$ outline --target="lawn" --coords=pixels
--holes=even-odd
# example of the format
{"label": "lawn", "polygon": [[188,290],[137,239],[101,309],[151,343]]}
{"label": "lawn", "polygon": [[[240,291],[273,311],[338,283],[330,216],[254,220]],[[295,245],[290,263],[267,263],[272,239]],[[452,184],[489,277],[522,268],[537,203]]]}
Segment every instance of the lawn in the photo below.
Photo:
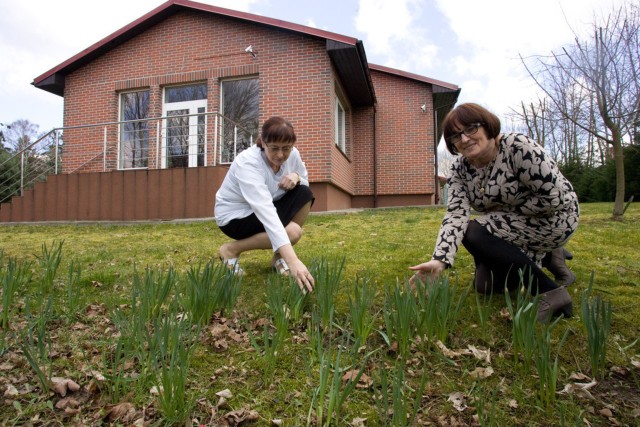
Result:
{"label": "lawn", "polygon": [[449,276],[428,286],[428,297],[407,290],[408,268],[430,257],[444,210],[440,208],[400,208],[311,215],[305,227],[305,234],[295,251],[314,272],[319,285],[313,295],[301,295],[289,281],[271,273],[269,251],[248,252],[240,260],[246,275],[239,280],[225,273],[216,259],[217,249],[226,239],[212,221],[129,224],[21,225],[0,227],[2,305],[0,315],[0,425],[284,425],[288,426],[521,425],[637,425],[640,421],[640,351],[638,319],[640,315],[640,204],[631,204],[622,222],[610,221],[611,204],[583,204],[579,229],[567,247],[575,256],[568,264],[578,278],[570,289],[574,302],[574,317],[544,326],[529,320],[537,302],[517,293],[483,298],[470,290],[474,262],[463,248]]}

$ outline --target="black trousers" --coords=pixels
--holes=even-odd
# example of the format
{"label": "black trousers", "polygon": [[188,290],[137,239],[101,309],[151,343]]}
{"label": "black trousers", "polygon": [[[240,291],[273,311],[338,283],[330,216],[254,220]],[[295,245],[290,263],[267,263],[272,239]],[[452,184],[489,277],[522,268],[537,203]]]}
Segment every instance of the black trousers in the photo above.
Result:
{"label": "black trousers", "polygon": [[[283,197],[273,203],[277,211],[280,220],[285,227],[289,224],[295,215],[309,202],[313,203],[315,199],[313,194],[309,187],[304,185],[298,185],[291,190],[287,191]],[[252,214],[246,217],[235,219],[220,228],[223,233],[234,240],[241,240],[265,231],[264,227],[255,214]]]}
{"label": "black trousers", "polygon": [[526,255],[516,246],[498,237],[493,235],[476,221],[471,220],[462,242],[464,246],[473,256],[476,268],[475,272],[474,285],[477,291],[483,293],[502,292],[505,286],[510,290],[517,289],[520,285],[522,272],[524,281],[524,285],[529,287],[532,294],[543,293],[558,288],[557,284],[550,278]]}

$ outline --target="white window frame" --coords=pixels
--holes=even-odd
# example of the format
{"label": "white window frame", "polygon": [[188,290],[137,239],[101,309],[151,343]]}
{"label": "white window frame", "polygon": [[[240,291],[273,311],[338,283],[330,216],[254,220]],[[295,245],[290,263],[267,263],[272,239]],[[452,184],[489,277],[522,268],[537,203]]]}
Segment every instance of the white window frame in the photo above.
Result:
{"label": "white window frame", "polygon": [[[145,92],[149,92],[148,96],[150,97],[150,91],[148,88],[138,89],[125,91],[118,93],[118,119],[120,124],[118,126],[118,134],[117,157],[117,170],[124,170],[149,169],[149,151],[150,141],[147,141],[147,166],[125,167],[124,162],[121,156],[123,155],[123,146],[122,148],[123,140],[123,116],[123,96],[134,93]],[[141,119],[146,120],[147,128],[147,132],[151,132],[148,127],[149,121],[149,117]]]}

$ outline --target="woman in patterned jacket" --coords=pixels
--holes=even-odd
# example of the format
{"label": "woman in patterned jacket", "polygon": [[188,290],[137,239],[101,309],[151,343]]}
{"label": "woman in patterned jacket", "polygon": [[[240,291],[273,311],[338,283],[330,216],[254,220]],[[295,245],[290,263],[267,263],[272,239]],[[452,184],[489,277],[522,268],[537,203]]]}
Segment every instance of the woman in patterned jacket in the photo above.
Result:
{"label": "woman in patterned jacket", "polygon": [[[532,279],[528,285],[532,294],[541,293],[537,319],[544,323],[554,315],[572,316],[572,301],[566,288],[575,278],[564,262],[566,252],[563,248],[578,226],[579,209],[577,197],[570,182],[562,175],[556,164],[537,143],[524,135],[515,133],[500,133],[500,122],[497,116],[478,104],[466,103],[454,108],[443,121],[444,138],[448,149],[452,154],[461,154],[453,164],[450,171],[447,210],[440,229],[434,253],[430,261],[411,267],[415,274],[411,282],[418,278],[424,282],[428,274],[432,279],[454,264],[454,259],[461,243],[473,256],[475,264],[474,286],[478,292],[487,293],[505,288],[516,289],[520,282],[520,271],[525,272],[523,277]],[[547,276],[542,269],[543,264],[555,274],[556,282]],[[472,209],[479,214],[472,217]]]}

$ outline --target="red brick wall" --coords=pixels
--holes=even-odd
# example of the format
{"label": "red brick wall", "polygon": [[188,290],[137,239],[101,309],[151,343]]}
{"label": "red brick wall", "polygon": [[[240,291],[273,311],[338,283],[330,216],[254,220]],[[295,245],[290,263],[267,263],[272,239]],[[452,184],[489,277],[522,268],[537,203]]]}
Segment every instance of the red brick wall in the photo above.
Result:
{"label": "red brick wall", "polygon": [[[127,90],[150,89],[151,117],[161,117],[163,88],[167,85],[207,81],[208,87],[208,112],[220,111],[220,81],[225,78],[258,76],[260,89],[260,123],[272,115],[280,115],[292,121],[298,136],[298,146],[309,171],[310,180],[315,183],[324,183],[352,197],[372,197],[374,193],[373,140],[373,108],[352,109],[336,85],[335,76],[326,49],[325,40],[260,26],[219,16],[190,11],[184,11],[172,16],[67,76],[65,89],[64,126],[70,126],[119,121],[119,92]],[[431,85],[373,70],[371,74],[377,98],[376,128],[377,150],[377,196],[396,196],[429,195],[435,191],[432,96]],[[103,151],[104,130],[93,129],[89,138],[79,130],[65,131],[63,166],[67,174]],[[334,145],[334,100],[338,92],[347,112],[347,149],[345,154]],[[113,142],[106,161],[106,171],[117,169],[117,128],[108,128],[108,140]],[[103,158],[99,157],[83,166],[82,172],[103,172]],[[155,168],[155,142],[150,144],[149,168]],[[253,58],[243,50],[251,44],[258,57]],[[213,119],[209,119],[208,139],[213,140]],[[424,104],[429,107],[425,114],[419,107]],[[150,132],[153,140],[156,130],[152,125]]]}
{"label": "red brick wall", "polygon": [[[376,116],[377,164],[377,195],[421,195],[435,192],[435,167],[432,98],[431,85],[372,70],[371,74],[378,102]],[[422,104],[427,104],[427,111],[423,113],[421,109]],[[362,174],[370,173],[367,169],[362,168]]]}
{"label": "red brick wall", "polygon": [[[260,122],[273,115],[282,115],[292,122],[298,135],[298,146],[309,169],[311,181],[331,181],[333,172],[331,165],[333,137],[332,116],[334,78],[324,40],[261,27],[223,17],[190,11],[185,11],[168,18],[150,29],[67,76],[65,89],[64,126],[70,126],[118,121],[118,91],[137,89],[150,89],[151,117],[159,117],[162,113],[162,90],[165,85],[203,81],[207,81],[209,90],[208,105],[209,111],[220,111],[220,79],[255,75],[259,77],[260,93]],[[103,150],[103,129],[96,129],[90,139],[76,137],[81,131],[68,131],[65,135],[64,172],[70,172]],[[117,149],[112,149],[107,160],[107,170],[117,168]],[[102,158],[82,168],[83,172],[102,171]],[[258,55],[255,59],[243,51],[251,44]],[[109,130],[109,141],[117,140],[114,127]],[[155,167],[155,151],[150,154],[150,167]],[[209,121],[211,140],[214,120]]]}

